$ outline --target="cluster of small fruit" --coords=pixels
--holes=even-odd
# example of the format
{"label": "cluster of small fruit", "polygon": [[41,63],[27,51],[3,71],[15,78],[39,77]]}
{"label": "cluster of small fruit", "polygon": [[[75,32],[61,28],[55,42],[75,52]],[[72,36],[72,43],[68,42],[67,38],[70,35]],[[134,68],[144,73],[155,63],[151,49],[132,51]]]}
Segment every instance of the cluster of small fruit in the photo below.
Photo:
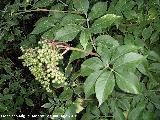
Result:
{"label": "cluster of small fruit", "polygon": [[29,67],[29,69],[34,76],[35,76],[36,80],[37,80],[46,88],[47,92],[52,92],[52,90],[50,88],[51,83],[61,85],[67,85],[67,83],[65,81],[66,79],[64,75],[59,69],[58,64],[59,64],[59,60],[63,59],[63,57],[58,51],[55,47],[54,50],[52,46],[47,40],[42,40],[44,41],[39,41],[38,44],[39,46],[33,49],[31,48],[27,49],[21,48],[24,53],[24,54],[19,58],[24,60],[23,65]]}

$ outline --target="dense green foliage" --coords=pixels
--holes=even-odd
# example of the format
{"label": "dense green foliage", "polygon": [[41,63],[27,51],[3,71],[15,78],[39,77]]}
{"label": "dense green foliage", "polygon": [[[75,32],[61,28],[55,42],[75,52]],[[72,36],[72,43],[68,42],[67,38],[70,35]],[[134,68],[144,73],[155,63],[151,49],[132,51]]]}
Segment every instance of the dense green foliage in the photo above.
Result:
{"label": "dense green foliage", "polygon": [[[37,116],[37,119],[43,119],[88,120],[160,120],[160,42],[159,38],[160,34],[160,4],[159,0],[13,0],[2,9],[0,15],[0,56],[0,115],[11,115],[2,118],[8,120],[17,119],[18,116],[11,116],[24,114],[27,120],[34,115],[46,115],[45,117]],[[47,115],[53,115],[48,117]]]}

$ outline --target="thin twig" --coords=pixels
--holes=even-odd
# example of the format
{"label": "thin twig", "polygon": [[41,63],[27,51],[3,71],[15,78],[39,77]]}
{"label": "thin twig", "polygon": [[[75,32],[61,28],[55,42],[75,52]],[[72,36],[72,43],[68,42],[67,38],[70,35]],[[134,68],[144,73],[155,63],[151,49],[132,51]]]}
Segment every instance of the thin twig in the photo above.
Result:
{"label": "thin twig", "polygon": [[33,12],[55,12],[68,13],[79,14],[83,14],[83,13],[76,11],[65,11],[55,10],[41,9],[37,9],[33,10],[28,10],[20,11],[14,14],[19,14]]}

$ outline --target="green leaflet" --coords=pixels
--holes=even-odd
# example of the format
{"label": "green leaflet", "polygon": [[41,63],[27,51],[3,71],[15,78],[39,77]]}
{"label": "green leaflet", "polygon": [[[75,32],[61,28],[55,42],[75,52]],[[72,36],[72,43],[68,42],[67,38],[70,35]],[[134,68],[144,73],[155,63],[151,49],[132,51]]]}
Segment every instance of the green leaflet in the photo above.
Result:
{"label": "green leaflet", "polygon": [[104,70],[99,70],[101,71],[97,71],[90,74],[87,78],[84,84],[84,89],[85,97],[87,98],[95,92],[95,84],[97,80],[100,76],[103,71]]}
{"label": "green leaflet", "polygon": [[95,20],[91,27],[91,29],[93,33],[97,33],[102,32],[100,31],[104,28],[107,28],[111,26],[112,24],[117,23],[120,19],[122,17],[118,16],[117,16],[113,14],[107,14]]}
{"label": "green leaflet", "polygon": [[97,52],[101,57],[101,58],[104,63],[105,64],[109,63],[111,56],[111,49],[113,49],[115,47],[119,46],[118,40],[117,42],[113,37],[112,37],[108,35],[100,35],[102,36],[98,36],[95,41],[96,41],[96,45],[99,46],[97,48]]}
{"label": "green leaflet", "polygon": [[73,0],[74,8],[81,12],[85,13],[86,14],[89,8],[89,1],[87,0]]}
{"label": "green leaflet", "polygon": [[46,103],[40,107],[47,108],[49,108],[53,105],[50,103]]}
{"label": "green leaflet", "polygon": [[61,23],[60,23],[62,26],[74,24],[82,24],[86,21],[85,18],[79,15],[75,14],[67,14],[67,15],[63,17]]}
{"label": "green leaflet", "polygon": [[96,82],[95,88],[96,96],[98,100],[99,104],[99,106],[105,101],[112,92],[114,88],[115,84],[115,81],[113,73],[110,71],[104,71],[98,78]]}
{"label": "green leaflet", "polygon": [[90,37],[91,35],[88,31],[84,30],[85,31],[81,31],[80,38],[80,42],[84,49],[85,51],[86,49],[86,48],[89,43]]}
{"label": "green leaflet", "polygon": [[99,58],[95,57],[91,57],[93,58],[90,58],[83,62],[81,66],[81,72],[86,73],[84,72],[91,71],[98,71],[104,67],[102,62]]}
{"label": "green leaflet", "polygon": [[130,111],[128,116],[128,120],[139,120],[140,116],[140,115],[142,112],[145,106],[143,105],[139,105],[135,108],[131,110],[133,111]]}
{"label": "green leaflet", "polygon": [[112,65],[117,59],[118,59],[124,55],[131,52],[135,52],[140,48],[134,45],[122,45],[116,48],[115,49],[113,52],[111,60]]}
{"label": "green leaflet", "polygon": [[78,25],[69,25],[65,26],[58,30],[55,34],[55,39],[59,41],[64,41],[65,42],[72,41],[77,35],[80,31],[81,31],[82,27]]}
{"label": "green leaflet", "polygon": [[97,37],[95,41],[96,41],[97,46],[101,46],[104,45],[108,48],[116,47],[120,45],[119,44],[117,40],[116,40],[112,37],[108,35],[101,35]]}
{"label": "green leaflet", "polygon": [[48,1],[44,0],[40,0],[38,1],[32,6],[37,8],[42,7],[47,7],[48,6],[56,0],[46,0]]}
{"label": "green leaflet", "polygon": [[153,30],[152,26],[148,26],[150,27],[144,29],[142,33],[142,35],[144,39],[145,40],[149,39],[151,35]]}
{"label": "green leaflet", "polygon": [[[69,64],[75,60],[81,58],[85,58],[83,57],[87,56],[87,54],[83,52],[79,51],[73,51],[71,55],[69,60]],[[85,51],[89,53],[90,52],[92,51],[92,46],[89,44],[86,49]],[[84,49],[83,48],[79,43],[76,47],[76,48],[80,49]]]}
{"label": "green leaflet", "polygon": [[33,34],[39,34],[43,32],[48,30],[49,29],[53,27],[55,27],[55,22],[56,24],[57,20],[55,20],[54,16],[49,16],[51,17],[44,17],[37,21],[36,25],[35,23],[35,26],[34,30],[30,33]]}
{"label": "green leaflet", "polygon": [[88,16],[89,19],[94,20],[96,18],[100,17],[106,13],[107,9],[107,2],[98,2],[95,4],[94,5],[91,10],[91,11]]}
{"label": "green leaflet", "polygon": [[65,90],[60,94],[59,99],[64,100],[68,100],[72,97],[73,93],[73,91],[69,88]]}
{"label": "green leaflet", "polygon": [[130,72],[126,72],[122,71],[121,73],[116,72],[116,82],[119,88],[124,91],[128,93],[138,94],[139,92],[140,85],[139,82],[138,78],[134,73]]}
{"label": "green leaflet", "polygon": [[25,101],[28,106],[34,106],[33,101],[31,99],[25,98]]}
{"label": "green leaflet", "polygon": [[76,106],[74,104],[72,105],[66,110],[64,116],[65,114],[65,116],[64,120],[76,120]]}
{"label": "green leaflet", "polygon": [[122,110],[117,107],[115,107],[115,110],[113,115],[114,115],[115,120],[125,120],[125,117]]}
{"label": "green leaflet", "polygon": [[129,53],[128,53],[124,55],[118,59],[116,61],[113,66],[113,67],[115,70],[120,67],[126,66],[129,67],[129,66],[133,68],[135,68],[144,60],[144,56],[137,53],[131,52]]}

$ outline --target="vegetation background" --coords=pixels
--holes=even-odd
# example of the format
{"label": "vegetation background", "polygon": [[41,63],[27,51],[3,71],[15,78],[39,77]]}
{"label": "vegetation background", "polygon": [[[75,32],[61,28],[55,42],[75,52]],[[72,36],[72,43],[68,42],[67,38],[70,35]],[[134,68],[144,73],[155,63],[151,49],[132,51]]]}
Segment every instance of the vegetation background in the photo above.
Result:
{"label": "vegetation background", "polygon": [[[160,0],[8,0],[1,0],[0,3],[0,77],[0,119],[7,120],[13,120],[22,119],[19,115],[25,115],[25,119],[30,119],[47,120],[53,119],[60,120],[115,120],[159,120],[160,118],[160,29]],[[56,78],[52,78],[51,72],[46,72],[49,65],[54,66],[59,70],[56,70],[65,76],[65,82],[59,83],[60,77],[55,85]],[[52,63],[52,55],[62,55],[63,59],[55,57],[57,62],[56,65]],[[42,78],[38,79],[43,73],[48,77],[48,81]],[[48,41],[44,44],[37,44],[44,40]],[[36,116],[34,119],[32,115],[45,115],[44,117]],[[48,116],[46,115],[58,115],[58,117]],[[53,46],[56,53],[52,54]],[[37,53],[38,50],[43,52],[41,54]],[[43,47],[46,43],[48,47]],[[34,69],[41,72],[35,72]],[[48,85],[47,89],[44,84]],[[31,50],[36,52],[29,52]]]}

